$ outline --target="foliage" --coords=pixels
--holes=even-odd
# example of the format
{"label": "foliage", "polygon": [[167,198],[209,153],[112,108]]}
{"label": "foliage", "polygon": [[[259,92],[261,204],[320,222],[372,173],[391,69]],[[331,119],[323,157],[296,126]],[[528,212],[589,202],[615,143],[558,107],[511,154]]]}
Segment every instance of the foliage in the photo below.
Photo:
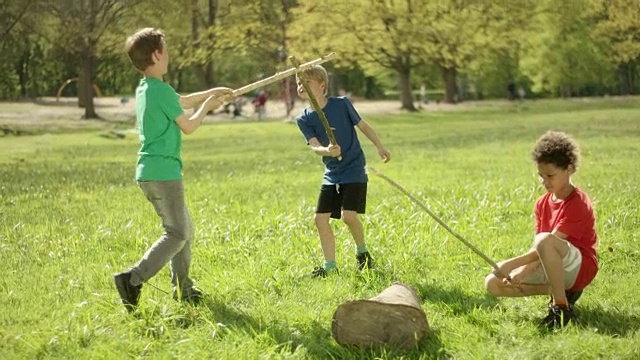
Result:
{"label": "foliage", "polygon": [[640,90],[640,35],[638,2],[631,0],[579,0],[567,2],[522,0],[513,2],[471,0],[424,1],[360,0],[349,1],[271,0],[167,0],[160,6],[148,6],[139,0],[25,1],[7,0],[0,11],[1,18],[6,19],[0,27],[0,69],[5,75],[0,81],[0,99],[54,95],[63,81],[85,72],[108,94],[131,94],[139,76],[131,67],[121,51],[125,37],[142,25],[162,28],[166,31],[172,62],[167,79],[181,92],[191,92],[211,86],[238,86],[287,67],[286,55],[295,55],[302,59],[311,59],[332,51],[339,53],[337,60],[327,65],[335,76],[336,87],[345,87],[357,94],[373,96],[397,90],[404,108],[413,108],[412,91],[425,81],[432,90],[444,89],[446,101],[481,95],[488,97],[505,96],[506,83],[514,81],[540,96],[563,96],[632,93]]}

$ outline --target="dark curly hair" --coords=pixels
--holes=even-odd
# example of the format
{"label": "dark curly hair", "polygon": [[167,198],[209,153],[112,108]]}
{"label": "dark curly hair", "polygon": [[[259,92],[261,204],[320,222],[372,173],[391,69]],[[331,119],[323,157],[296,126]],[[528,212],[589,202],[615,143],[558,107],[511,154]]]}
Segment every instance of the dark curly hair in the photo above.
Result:
{"label": "dark curly hair", "polygon": [[539,164],[541,163],[552,164],[559,168],[566,170],[571,164],[576,170],[579,163],[580,151],[577,142],[569,135],[563,132],[549,131],[538,139],[532,153],[532,157],[535,162]]}

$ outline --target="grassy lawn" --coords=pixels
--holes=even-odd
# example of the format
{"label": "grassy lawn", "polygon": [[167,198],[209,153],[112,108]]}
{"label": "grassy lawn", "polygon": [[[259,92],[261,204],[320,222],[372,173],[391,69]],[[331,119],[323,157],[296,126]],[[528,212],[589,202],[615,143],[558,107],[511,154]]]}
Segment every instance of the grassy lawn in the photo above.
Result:
{"label": "grassy lawn", "polygon": [[[390,358],[587,358],[633,359],[640,354],[639,264],[640,192],[640,99],[607,102],[543,101],[517,106],[493,105],[457,111],[367,117],[394,156],[388,165],[379,164],[374,147],[360,134],[369,162],[423,200],[446,223],[497,261],[527,251],[533,238],[533,204],[542,191],[529,153],[536,139],[549,128],[572,133],[582,146],[582,164],[573,181],[590,195],[596,209],[601,271],[577,304],[579,323],[552,334],[537,331],[536,321],[545,315],[548,298],[496,299],[484,294],[483,281],[490,267],[382,179],[370,176],[367,214],[362,218],[369,247],[377,263],[376,271],[357,273],[354,246],[345,224],[335,222],[339,275],[317,281],[302,278],[323,260],[312,217],[322,174],[321,160],[307,149],[296,125],[278,122],[207,125],[184,140],[183,153],[186,194],[196,228],[191,271],[199,286],[212,295],[204,306],[179,305],[168,295],[146,284],[138,313],[129,316],[121,305],[111,275],[134,263],[162,232],[155,214],[133,180],[138,141],[134,134],[122,140],[102,138],[94,132],[0,138],[0,260],[4,273],[0,280],[0,359],[43,358],[307,358],[311,359]],[[418,348],[403,354],[387,349],[360,351],[341,347],[330,337],[331,319],[337,305],[349,300],[373,297],[397,279],[417,288],[432,330]],[[163,290],[171,290],[167,267],[149,282]]]}

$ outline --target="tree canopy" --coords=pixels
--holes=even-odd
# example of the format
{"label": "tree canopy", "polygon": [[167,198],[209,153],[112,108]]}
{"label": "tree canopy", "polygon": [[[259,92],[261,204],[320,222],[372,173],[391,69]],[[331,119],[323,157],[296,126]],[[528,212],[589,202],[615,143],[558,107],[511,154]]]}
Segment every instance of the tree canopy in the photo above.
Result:
{"label": "tree canopy", "polygon": [[[139,76],[123,54],[123,39],[138,28],[151,26],[163,29],[170,45],[171,65],[167,80],[182,93],[214,86],[239,87],[288,67],[287,54],[306,60],[334,51],[338,60],[327,64],[331,77],[330,91],[344,87],[357,96],[377,97],[396,96],[403,108],[414,111],[415,93],[422,83],[433,92],[442,94],[442,100],[451,103],[471,98],[505,97],[509,83],[522,87],[534,96],[581,96],[611,94],[633,94],[639,92],[640,32],[640,3],[634,0],[577,0],[569,2],[522,0],[508,2],[473,0],[422,1],[414,0],[323,0],[165,0],[162,7],[151,6],[140,0],[53,0],[46,2],[30,0],[5,0],[0,11],[0,68],[5,75],[0,81],[0,99],[30,98],[53,95],[65,80],[78,77],[77,85],[65,89],[66,95],[79,95],[86,117],[95,117],[92,84],[98,84],[106,95],[131,95]],[[272,91],[280,97],[283,91],[275,84]]]}

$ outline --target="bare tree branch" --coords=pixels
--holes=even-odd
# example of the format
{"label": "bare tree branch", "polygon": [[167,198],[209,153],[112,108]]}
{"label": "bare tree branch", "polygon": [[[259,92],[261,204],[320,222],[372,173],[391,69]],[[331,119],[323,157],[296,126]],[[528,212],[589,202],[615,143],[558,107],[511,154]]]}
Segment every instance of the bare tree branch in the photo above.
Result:
{"label": "bare tree branch", "polygon": [[31,0],[27,1],[20,13],[19,13],[11,24],[5,30],[0,40],[4,40],[4,38],[8,36],[12,29],[18,24],[25,14],[31,5],[33,1],[34,0]]}

